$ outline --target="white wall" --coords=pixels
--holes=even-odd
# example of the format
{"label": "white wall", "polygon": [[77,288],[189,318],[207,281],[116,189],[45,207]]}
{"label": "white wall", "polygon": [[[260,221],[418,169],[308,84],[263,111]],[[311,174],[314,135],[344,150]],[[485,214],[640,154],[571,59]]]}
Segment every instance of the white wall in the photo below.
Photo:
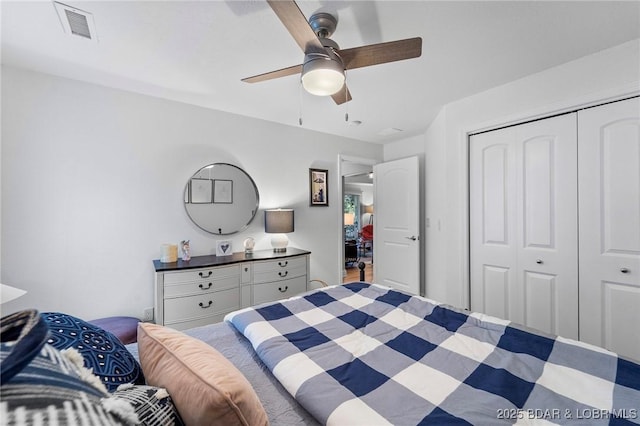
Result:
{"label": "white wall", "polygon": [[443,233],[437,234],[436,241],[429,241],[427,245],[438,250],[427,250],[428,280],[428,296],[449,304],[466,307],[468,303],[468,211],[467,136],[470,132],[548,115],[599,102],[613,99],[626,94],[637,94],[640,90],[640,40],[635,40],[458,101],[445,106],[426,134],[426,204],[431,223],[429,238],[434,238],[434,223],[436,216]]}
{"label": "white wall", "polygon": [[[214,254],[216,237],[199,230],[187,217],[182,202],[184,184],[197,169],[212,162],[230,162],[249,172],[260,191],[260,211],[247,231],[229,236],[236,251],[241,251],[244,238],[254,236],[258,249],[270,249],[269,239],[263,231],[263,208],[293,207],[296,214],[295,233],[289,234],[290,245],[311,251],[311,277],[333,282],[341,267],[335,254],[342,243],[341,212],[336,160],[342,152],[382,159],[380,146],[183,104],[13,68],[2,67],[2,259],[2,282],[28,290],[28,295],[2,306],[5,313],[28,307],[66,312],[87,319],[116,315],[141,316],[143,309],[153,305],[153,260],[158,258],[161,243],[191,239],[192,255]],[[330,207],[309,207],[308,168],[330,169]]]}

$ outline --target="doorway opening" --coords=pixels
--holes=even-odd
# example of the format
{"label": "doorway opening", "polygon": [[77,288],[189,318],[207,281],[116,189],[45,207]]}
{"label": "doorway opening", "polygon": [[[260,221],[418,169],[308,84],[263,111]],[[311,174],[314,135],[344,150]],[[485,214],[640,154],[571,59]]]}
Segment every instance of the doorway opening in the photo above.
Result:
{"label": "doorway opening", "polygon": [[[373,171],[374,166],[380,162],[376,159],[342,154],[338,154],[337,162],[338,176],[338,191],[342,204],[344,199],[345,194],[354,193],[361,196],[358,204],[362,212],[369,205],[374,205],[375,184],[373,179],[359,184],[368,184],[366,192],[362,186],[354,189],[354,185],[358,185],[357,179],[362,179],[366,174],[367,180]],[[359,270],[356,263],[354,268],[347,268],[348,264],[345,261],[345,244],[346,238],[344,216],[344,205],[336,212],[340,215],[338,219],[340,226],[336,233],[336,253],[338,257],[338,266],[336,283],[342,283],[348,280],[353,281],[359,280]],[[369,264],[365,271],[365,281],[374,282],[375,277],[373,264]],[[352,190],[344,191],[347,186]],[[368,224],[369,219],[367,218],[364,224]],[[363,224],[361,216],[358,221]],[[351,273],[347,279],[347,272]]]}
{"label": "doorway opening", "polygon": [[371,283],[373,279],[373,223],[374,205],[373,198],[374,190],[372,165],[366,170],[343,176],[342,181],[343,221],[344,265],[343,282],[360,281],[360,270],[358,266],[361,262],[365,264],[364,275],[364,280]]}

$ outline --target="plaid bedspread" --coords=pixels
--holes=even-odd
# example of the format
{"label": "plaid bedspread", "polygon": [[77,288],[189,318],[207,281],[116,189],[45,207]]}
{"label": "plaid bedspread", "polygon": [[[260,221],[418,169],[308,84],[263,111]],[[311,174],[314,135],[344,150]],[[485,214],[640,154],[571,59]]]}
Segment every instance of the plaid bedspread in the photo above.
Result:
{"label": "plaid bedspread", "polygon": [[424,298],[413,296],[377,285],[355,283],[327,288],[287,300],[245,309],[230,314],[225,318],[250,340],[258,355],[289,392],[320,422],[335,425],[367,425],[468,424],[479,425],[522,424],[623,425],[640,424],[640,365],[620,358],[614,353],[572,340],[536,333],[507,321],[450,308]]}

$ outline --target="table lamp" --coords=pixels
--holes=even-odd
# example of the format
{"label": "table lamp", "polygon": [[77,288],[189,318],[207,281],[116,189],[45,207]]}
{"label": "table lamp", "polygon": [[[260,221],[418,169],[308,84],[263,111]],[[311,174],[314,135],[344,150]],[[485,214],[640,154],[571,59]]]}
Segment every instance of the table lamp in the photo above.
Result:
{"label": "table lamp", "polygon": [[265,233],[275,234],[272,237],[271,242],[274,252],[285,252],[289,241],[286,233],[294,232],[294,211],[291,209],[274,209],[270,210],[265,210]]}
{"label": "table lamp", "polygon": [[373,222],[373,215],[374,211],[373,204],[369,205],[365,205],[364,208],[364,212],[369,214],[369,224],[372,224]]}
{"label": "table lamp", "polygon": [[344,224],[345,226],[354,225],[355,223],[355,214],[353,213],[344,213]]}

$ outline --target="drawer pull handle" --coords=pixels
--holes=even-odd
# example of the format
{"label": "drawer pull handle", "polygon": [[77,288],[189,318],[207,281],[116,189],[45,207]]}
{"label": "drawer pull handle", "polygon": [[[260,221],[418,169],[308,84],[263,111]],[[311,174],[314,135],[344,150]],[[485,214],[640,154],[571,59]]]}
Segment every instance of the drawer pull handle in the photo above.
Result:
{"label": "drawer pull handle", "polygon": [[284,275],[282,272],[280,272],[277,274],[281,277],[286,277],[288,275],[288,271],[284,271]]}
{"label": "drawer pull handle", "polygon": [[202,283],[200,285],[199,283],[199,288],[203,290],[207,290],[211,288],[212,284],[210,281],[208,284],[208,287],[205,288]]}
{"label": "drawer pull handle", "polygon": [[202,278],[207,278],[211,276],[212,275],[212,271],[210,271],[212,270],[208,271],[208,275],[206,276],[203,275],[203,272],[199,272],[199,276]]}
{"label": "drawer pull handle", "polygon": [[629,273],[629,269],[624,267],[620,269],[620,272],[625,273],[625,274]]}
{"label": "drawer pull handle", "polygon": [[278,287],[278,290],[282,293],[284,293],[288,290],[288,286],[285,286],[284,289],[282,287]]}
{"label": "drawer pull handle", "polygon": [[288,265],[288,261],[280,262],[282,261],[278,262],[278,265],[281,267],[286,267]]}
{"label": "drawer pull handle", "polygon": [[199,304],[200,307],[204,309],[211,307],[211,306],[213,302],[210,300],[206,306],[201,302]]}

